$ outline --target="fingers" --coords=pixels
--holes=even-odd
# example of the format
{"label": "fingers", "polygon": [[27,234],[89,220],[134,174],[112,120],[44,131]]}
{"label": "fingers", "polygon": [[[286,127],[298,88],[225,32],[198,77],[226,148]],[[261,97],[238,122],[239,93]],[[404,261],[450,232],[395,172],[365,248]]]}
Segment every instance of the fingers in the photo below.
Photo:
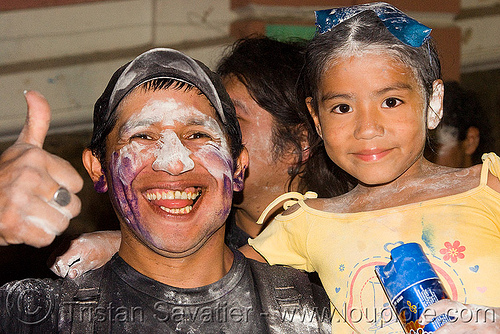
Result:
{"label": "fingers", "polygon": [[[1,228],[2,231],[1,244],[18,244],[23,243],[31,245],[35,247],[41,247],[49,245],[53,241],[55,237],[63,232],[69,224],[70,218],[68,214],[63,213],[59,210],[48,205],[44,200],[34,197],[29,204],[24,206],[25,208],[29,207],[29,211],[15,208],[9,212],[4,212],[4,215],[10,219],[7,220],[14,223],[8,224],[3,224]],[[43,215],[35,215],[39,210],[43,210]]]}
{"label": "fingers", "polygon": [[460,312],[463,310],[467,310],[467,307],[463,304],[459,302],[448,299],[443,299],[426,308],[423,312],[419,320],[421,324],[426,325],[432,321],[437,315],[444,314],[449,315],[450,311],[456,311]]}
{"label": "fingers", "polygon": [[496,320],[497,315],[500,314],[500,308],[469,304],[463,304],[459,302],[447,299],[443,299],[425,309],[420,318],[421,324],[425,325],[431,321],[436,315],[444,314],[450,317],[450,321],[434,332],[437,334],[458,334],[465,333],[469,334],[478,333],[484,334],[491,333],[500,333],[500,321]]}
{"label": "fingers", "polygon": [[26,100],[28,107],[27,114],[24,126],[16,142],[17,143],[24,143],[33,145],[42,148],[50,123],[50,108],[46,99],[39,93],[35,91],[29,91],[25,93]]}
{"label": "fingers", "polygon": [[[79,214],[81,207],[81,200],[74,194],[75,189],[80,190],[83,182],[81,178],[69,163],[40,149],[35,148],[29,150],[15,163],[11,164],[10,169],[5,171],[12,177],[9,183],[2,188],[8,188],[8,192],[3,190],[11,205],[15,206],[21,211],[27,214],[45,216],[45,212],[50,213],[54,209],[70,219]],[[67,206],[62,207],[58,205],[53,201],[53,197],[56,191],[61,187],[61,182],[70,192],[71,200]],[[32,203],[39,203],[40,200],[46,205],[40,205],[35,209]],[[67,164],[64,168],[54,166],[62,162]],[[57,167],[58,171],[54,172]]]}
{"label": "fingers", "polygon": [[[77,265],[81,259],[81,254],[79,254],[78,249],[69,249],[66,253],[56,258],[56,260],[50,268],[50,270],[59,276],[64,278],[68,275],[71,266],[76,266],[72,270],[71,274],[67,277],[74,278],[79,276],[80,272]],[[76,250],[77,254],[73,254]]]}
{"label": "fingers", "polygon": [[111,259],[111,258],[118,250],[121,239],[121,235],[120,231],[101,231],[97,232],[83,234],[76,239],[72,240],[68,249],[65,253],[57,257],[55,263],[49,268],[57,275],[63,277],[75,278],[88,271],[99,268]]}
{"label": "fingers", "polygon": [[[83,179],[73,166],[67,161],[55,155],[49,154],[46,161],[45,165],[47,172],[50,176],[59,186],[63,186],[73,194],[77,193],[82,189],[83,185]],[[58,186],[56,190],[59,188]]]}
{"label": "fingers", "polygon": [[[27,149],[19,156],[0,165],[0,245],[25,243],[37,247],[42,247],[50,244],[56,236],[63,232],[67,227],[71,218],[79,214],[81,207],[80,199],[74,193],[70,193],[70,203],[62,208],[53,201],[54,192],[61,186],[48,172],[44,166],[52,164],[46,160],[57,160],[44,150],[28,145],[32,147]],[[80,187],[81,178],[77,174],[72,182],[77,185],[70,188],[74,189]]]}

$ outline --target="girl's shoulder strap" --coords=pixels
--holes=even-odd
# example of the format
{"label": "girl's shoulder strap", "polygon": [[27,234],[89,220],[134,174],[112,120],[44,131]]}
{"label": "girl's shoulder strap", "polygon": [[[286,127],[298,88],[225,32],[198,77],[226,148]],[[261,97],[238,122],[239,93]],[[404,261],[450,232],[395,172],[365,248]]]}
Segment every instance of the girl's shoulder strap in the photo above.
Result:
{"label": "girl's shoulder strap", "polygon": [[274,209],[280,202],[287,201],[283,204],[283,208],[286,210],[293,205],[297,203],[301,200],[316,198],[319,196],[314,191],[309,191],[304,194],[297,192],[289,192],[281,195],[271,202],[262,213],[256,223],[262,225],[270,211]]}
{"label": "girl's shoulder strap", "polygon": [[500,157],[498,156],[494,153],[485,153],[482,157],[483,164],[482,166],[480,184],[483,185],[487,184],[489,171],[490,172],[496,177],[500,179]]}

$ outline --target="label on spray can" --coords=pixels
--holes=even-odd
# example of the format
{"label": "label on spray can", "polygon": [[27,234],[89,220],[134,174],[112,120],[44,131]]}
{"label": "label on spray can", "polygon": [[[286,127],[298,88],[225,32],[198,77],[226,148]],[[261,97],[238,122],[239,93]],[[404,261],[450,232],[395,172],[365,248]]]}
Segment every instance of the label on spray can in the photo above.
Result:
{"label": "label on spray can", "polygon": [[423,251],[420,245],[416,243],[409,243],[395,248],[391,252],[391,261],[385,266],[376,266],[375,271],[393,308],[400,322],[406,333],[432,333],[447,322],[451,320],[447,315],[439,315],[430,323],[425,326],[420,325],[418,320],[426,307],[440,300],[448,297],[437,275]]}

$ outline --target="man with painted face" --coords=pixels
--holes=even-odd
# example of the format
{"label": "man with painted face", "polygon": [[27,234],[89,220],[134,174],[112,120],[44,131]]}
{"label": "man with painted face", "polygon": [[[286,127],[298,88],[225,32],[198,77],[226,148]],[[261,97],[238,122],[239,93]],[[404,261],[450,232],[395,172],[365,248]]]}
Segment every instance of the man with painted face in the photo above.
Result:
{"label": "man with painted face", "polygon": [[99,192],[108,191],[120,223],[122,236],[119,252],[102,268],[89,272],[74,280],[23,280],[6,284],[0,290],[0,333],[41,332],[194,333],[317,333],[329,330],[328,319],[329,309],[317,301],[324,300],[323,291],[310,284],[304,274],[288,268],[273,267],[246,259],[237,251],[230,250],[224,243],[224,223],[230,210],[233,190],[241,191],[243,174],[247,163],[247,154],[241,143],[241,135],[233,106],[218,77],[202,64],[177,51],[169,49],[152,49],[116,71],[94,108],[94,130],[90,147],[83,152],[83,162]]}
{"label": "man with painted face", "polygon": [[[242,139],[249,156],[249,164],[245,174],[245,186],[243,190],[234,194],[232,211],[226,223],[226,244],[236,249],[246,244],[249,237],[255,238],[260,232],[263,226],[255,223],[268,204],[286,191],[298,191],[303,193],[309,190],[315,191],[321,197],[331,197],[344,193],[349,189],[349,185],[336,170],[332,162],[319,154],[309,155],[310,151],[325,149],[317,146],[322,142],[315,130],[307,132],[305,124],[310,116],[304,103],[305,97],[300,98],[302,85],[298,85],[300,73],[304,65],[304,42],[296,41],[283,42],[260,36],[240,39],[236,41],[220,61],[216,69],[233,103],[242,133]],[[88,270],[97,268],[109,260],[117,250],[120,242],[120,233],[111,231],[101,231],[85,234],[71,241],[71,246],[66,253],[58,257],[51,268],[57,275],[75,277]],[[278,205],[268,216],[268,221],[282,210]]]}

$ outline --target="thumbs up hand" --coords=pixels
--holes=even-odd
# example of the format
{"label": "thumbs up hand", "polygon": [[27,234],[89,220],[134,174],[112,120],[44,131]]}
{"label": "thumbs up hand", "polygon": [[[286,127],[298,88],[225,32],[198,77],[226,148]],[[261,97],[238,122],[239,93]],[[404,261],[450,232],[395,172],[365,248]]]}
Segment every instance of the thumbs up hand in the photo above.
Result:
{"label": "thumbs up hand", "polygon": [[83,180],[75,169],[66,161],[43,150],[43,144],[50,124],[50,108],[46,99],[36,91],[30,91],[25,93],[28,109],[25,124],[16,142],[0,156],[0,245],[16,244],[23,243],[37,247],[42,247],[50,244],[56,236],[63,232],[68,226],[70,219],[79,214],[81,206],[81,202],[75,194],[80,191],[83,185]]}

